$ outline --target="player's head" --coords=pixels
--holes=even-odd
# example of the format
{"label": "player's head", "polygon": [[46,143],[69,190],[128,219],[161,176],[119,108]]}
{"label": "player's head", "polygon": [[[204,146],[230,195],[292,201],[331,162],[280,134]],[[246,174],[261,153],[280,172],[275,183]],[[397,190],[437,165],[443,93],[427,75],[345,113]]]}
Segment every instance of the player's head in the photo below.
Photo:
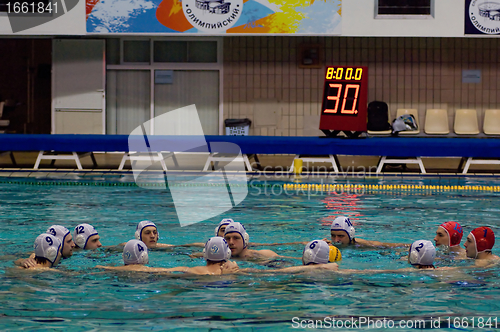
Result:
{"label": "player's head", "polygon": [[216,262],[220,262],[229,260],[231,256],[231,251],[226,240],[222,237],[215,236],[211,238],[206,242],[205,247],[203,251],[204,257],[207,261]]}
{"label": "player's head", "polygon": [[145,243],[148,248],[155,248],[157,245],[159,237],[159,232],[158,234],[157,226],[152,222],[148,220],[143,221],[139,222],[136,228],[135,234],[135,238]]}
{"label": "player's head", "polygon": [[96,249],[102,246],[100,241],[100,237],[95,229],[92,225],[85,223],[75,226],[73,238],[75,243],[78,247],[83,249],[90,250]]}
{"label": "player's head", "polygon": [[434,262],[436,251],[434,246],[431,241],[423,240],[419,240],[414,242],[413,242],[409,249],[409,253],[408,260],[410,264],[418,266],[432,266]]}
{"label": "player's head", "polygon": [[63,258],[68,258],[72,256],[75,245],[73,238],[70,232],[66,227],[59,225],[52,225],[47,229],[46,233],[54,236],[60,240],[62,245],[62,249],[61,250]]}
{"label": "player's head", "polygon": [[50,234],[44,233],[38,236],[35,241],[34,244],[35,260],[40,263],[46,260],[46,261],[50,262],[51,266],[56,266],[59,262],[62,256],[61,251],[62,244],[60,240],[56,237]]}
{"label": "player's head", "polygon": [[215,227],[215,236],[224,237],[225,230],[228,224],[229,224],[235,221],[234,220],[229,218],[224,218],[226,219],[222,219],[219,224]]}
{"label": "player's head", "polygon": [[436,246],[444,245],[451,247],[460,245],[461,240],[463,235],[463,229],[459,223],[453,221],[449,221],[444,223],[440,225],[436,231],[436,235],[434,239]]}
{"label": "player's head", "polygon": [[325,264],[329,263],[330,254],[330,250],[329,246],[325,241],[319,240],[314,240],[307,243],[303,251],[302,259],[303,265],[316,264]]}
{"label": "player's head", "polygon": [[248,247],[249,236],[244,227],[241,223],[237,222],[233,222],[228,224],[225,231],[224,237],[228,244],[231,251],[233,257],[241,254],[244,249]]}
{"label": "player's head", "polygon": [[349,218],[341,216],[336,218],[331,225],[331,239],[332,243],[339,244],[348,244],[353,242],[354,238],[355,230]]}
{"label": "player's head", "polygon": [[148,255],[148,248],[145,243],[139,240],[134,239],[127,242],[124,247],[122,256],[125,265],[135,264],[139,264],[143,265],[148,263],[149,260]]}
{"label": "player's head", "polygon": [[467,257],[472,258],[477,258],[479,253],[486,252],[491,252],[493,247],[495,243],[495,239],[494,232],[488,227],[483,226],[475,229],[468,234],[466,241],[464,245],[466,249],[466,253]]}

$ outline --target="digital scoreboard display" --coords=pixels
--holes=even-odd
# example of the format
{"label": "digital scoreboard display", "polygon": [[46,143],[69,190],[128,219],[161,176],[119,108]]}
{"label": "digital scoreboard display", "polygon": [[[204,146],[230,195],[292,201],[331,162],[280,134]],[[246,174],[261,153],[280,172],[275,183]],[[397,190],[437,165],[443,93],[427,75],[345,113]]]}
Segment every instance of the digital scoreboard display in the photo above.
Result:
{"label": "digital scoreboard display", "polygon": [[319,129],[329,136],[328,134],[331,130],[336,133],[343,131],[350,136],[350,132],[357,132],[359,133],[367,131],[367,89],[368,67],[344,66],[328,66],[326,69],[320,123]]}

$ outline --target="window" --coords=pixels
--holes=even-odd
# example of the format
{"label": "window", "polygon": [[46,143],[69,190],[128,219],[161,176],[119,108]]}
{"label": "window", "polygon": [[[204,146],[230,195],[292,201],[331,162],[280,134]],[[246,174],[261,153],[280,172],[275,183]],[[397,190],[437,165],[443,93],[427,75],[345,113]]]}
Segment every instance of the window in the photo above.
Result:
{"label": "window", "polygon": [[434,0],[376,0],[375,16],[378,18],[399,18],[403,17],[408,18],[428,18],[433,16]]}
{"label": "window", "polygon": [[188,43],[187,41],[154,41],[154,62],[187,62],[188,53],[187,49]]}
{"label": "window", "polygon": [[202,40],[158,39],[126,38],[121,40],[118,38],[108,38],[106,45],[106,57],[108,65],[114,65],[127,64],[134,65],[178,63],[196,63],[215,64],[219,62],[218,55],[218,42],[215,40]]}
{"label": "window", "polygon": [[180,63],[184,62],[199,63],[212,63],[217,62],[217,41],[154,41],[154,62],[176,62]]}
{"label": "window", "polygon": [[123,40],[123,61],[130,63],[150,63],[150,40]]}

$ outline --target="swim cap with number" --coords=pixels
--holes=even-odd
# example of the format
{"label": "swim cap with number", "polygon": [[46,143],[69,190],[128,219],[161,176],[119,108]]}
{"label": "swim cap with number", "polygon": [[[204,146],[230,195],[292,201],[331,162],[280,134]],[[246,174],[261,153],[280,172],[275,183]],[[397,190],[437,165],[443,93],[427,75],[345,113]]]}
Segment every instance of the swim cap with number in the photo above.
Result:
{"label": "swim cap with number", "polygon": [[89,224],[85,223],[82,224],[78,225],[77,225],[74,230],[73,240],[78,247],[85,249],[87,242],[90,237],[94,235],[98,235],[93,226]]}
{"label": "swim cap with number", "polygon": [[134,264],[147,264],[149,260],[148,257],[148,249],[146,245],[142,241],[138,240],[130,240],[125,244],[122,256],[125,265]]}
{"label": "swim cap with number", "polygon": [[355,231],[355,230],[349,218],[341,216],[342,217],[337,217],[332,223],[331,227],[331,231],[345,231],[349,237],[349,240],[352,241],[354,237]]}
{"label": "swim cap with number", "polygon": [[452,221],[450,221],[440,225],[440,228],[441,227],[445,230],[449,237],[449,244],[448,244],[450,247],[460,245],[461,240],[463,235],[463,230],[460,224],[456,222]]}
{"label": "swim cap with number", "polygon": [[488,227],[480,227],[475,229],[470,233],[475,241],[476,247],[476,258],[478,253],[487,251],[491,251],[495,243],[494,232]]}
{"label": "swim cap with number", "polygon": [[329,246],[325,241],[319,240],[314,240],[308,243],[307,243],[303,251],[302,259],[304,266],[312,263],[319,264],[325,264],[329,263],[330,250]]}
{"label": "swim cap with number", "polygon": [[423,240],[418,240],[413,243],[410,247],[409,252],[409,260],[412,265],[433,265],[436,253],[435,248],[431,241]]}
{"label": "swim cap with number", "polygon": [[56,237],[50,234],[45,233],[39,235],[36,239],[34,245],[35,256],[47,259],[53,266],[56,259],[61,248],[61,241]]}
{"label": "swim cap with number", "polygon": [[47,229],[46,233],[54,236],[60,240],[62,245],[61,250],[65,249],[64,248],[65,243],[65,239],[70,233],[70,232],[66,227],[59,225],[52,225]]}

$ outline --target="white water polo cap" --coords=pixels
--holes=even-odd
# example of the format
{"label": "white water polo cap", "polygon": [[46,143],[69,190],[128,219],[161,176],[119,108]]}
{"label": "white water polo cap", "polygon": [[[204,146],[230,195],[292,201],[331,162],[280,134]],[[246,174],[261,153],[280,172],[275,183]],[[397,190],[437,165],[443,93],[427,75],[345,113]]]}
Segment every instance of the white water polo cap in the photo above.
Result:
{"label": "white water polo cap", "polygon": [[249,236],[245,229],[245,228],[242,223],[237,222],[233,222],[229,224],[228,225],[225,230],[225,235],[230,233],[234,233],[235,232],[240,234],[243,240],[243,247],[246,248],[248,244],[249,240]]}
{"label": "white water polo cap", "polygon": [[218,236],[219,231],[222,226],[227,225],[233,222],[234,222],[234,220],[230,218],[224,218],[226,219],[222,219],[218,225],[218,226],[215,227],[215,236]]}
{"label": "white water polo cap", "polygon": [[330,250],[329,246],[325,241],[319,240],[314,240],[307,243],[303,251],[302,260],[304,265],[313,264],[311,263],[320,264],[325,264],[329,263]]}
{"label": "white water polo cap", "polygon": [[152,222],[148,220],[144,220],[144,221],[139,222],[136,228],[135,235],[135,239],[142,241],[142,232],[144,228],[149,227],[155,227],[156,231],[157,230],[158,237],[159,239],[159,234],[157,228],[157,226]]}
{"label": "white water polo cap", "polygon": [[415,265],[433,265],[436,253],[435,248],[431,241],[423,240],[418,240],[413,243],[410,247],[409,252],[409,258],[410,264]]}
{"label": "white water polo cap", "polygon": [[54,236],[60,240],[62,246],[61,250],[63,250],[65,243],[65,239],[69,234],[70,236],[70,232],[66,227],[59,225],[52,225],[47,229],[46,233]]}
{"label": "white water polo cap", "polygon": [[89,224],[85,223],[76,226],[74,230],[73,240],[77,246],[83,249],[85,249],[87,243],[89,238],[94,235],[98,235],[98,234],[93,226]]}
{"label": "white water polo cap", "polygon": [[147,264],[149,260],[148,253],[148,249],[146,245],[142,241],[138,240],[130,240],[125,244],[122,256],[125,265],[134,264],[143,264],[141,265]]}
{"label": "white water polo cap", "polygon": [[354,226],[353,228],[352,223],[349,218],[341,216],[342,217],[337,217],[332,223],[331,227],[331,231],[345,231],[349,237],[350,242],[354,239],[355,231]]}
{"label": "white water polo cap", "polygon": [[211,238],[206,242],[204,250],[203,249],[204,259],[212,261],[217,262],[229,260],[231,256],[231,251],[225,239],[221,237],[216,236]]}
{"label": "white water polo cap", "polygon": [[39,235],[36,239],[34,245],[35,256],[47,259],[53,266],[56,259],[61,248],[61,241],[56,237],[50,234],[45,233]]}

